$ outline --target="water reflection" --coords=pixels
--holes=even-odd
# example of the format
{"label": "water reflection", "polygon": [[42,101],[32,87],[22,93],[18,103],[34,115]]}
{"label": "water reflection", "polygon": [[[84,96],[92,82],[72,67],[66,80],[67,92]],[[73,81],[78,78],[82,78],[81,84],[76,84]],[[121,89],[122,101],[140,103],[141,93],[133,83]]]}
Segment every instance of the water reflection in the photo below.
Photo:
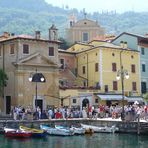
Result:
{"label": "water reflection", "polygon": [[42,139],[32,139],[34,138],[26,139],[12,139],[6,138],[2,135],[0,135],[0,148],[44,148],[147,148],[148,142],[148,136],[140,136],[129,134],[107,134],[97,133],[97,134],[81,136],[62,137],[54,136],[47,136],[46,138]]}

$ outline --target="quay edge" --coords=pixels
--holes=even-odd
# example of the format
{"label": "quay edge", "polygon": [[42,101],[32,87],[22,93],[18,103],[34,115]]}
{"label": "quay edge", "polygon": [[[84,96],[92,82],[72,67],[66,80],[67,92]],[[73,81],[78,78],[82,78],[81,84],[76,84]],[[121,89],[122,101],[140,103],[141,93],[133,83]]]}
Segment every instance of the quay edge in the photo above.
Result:
{"label": "quay edge", "polygon": [[110,127],[114,125],[119,128],[119,133],[128,133],[143,134],[147,134],[148,136],[148,122],[144,122],[132,121],[133,122],[125,121],[114,120],[98,119],[88,119],[90,118],[84,119],[79,119],[75,118],[77,119],[57,119],[47,120],[49,119],[43,120],[22,120],[24,121],[16,120],[18,121],[12,120],[0,120],[0,128],[2,132],[3,127],[7,126],[8,127],[14,127],[16,128],[20,126],[20,125],[24,125],[25,126],[39,128],[40,123],[41,124],[45,124],[48,125],[53,126],[57,124],[59,125],[63,125],[68,126],[75,125],[79,126],[80,124],[80,123],[92,125],[97,126],[108,126]]}

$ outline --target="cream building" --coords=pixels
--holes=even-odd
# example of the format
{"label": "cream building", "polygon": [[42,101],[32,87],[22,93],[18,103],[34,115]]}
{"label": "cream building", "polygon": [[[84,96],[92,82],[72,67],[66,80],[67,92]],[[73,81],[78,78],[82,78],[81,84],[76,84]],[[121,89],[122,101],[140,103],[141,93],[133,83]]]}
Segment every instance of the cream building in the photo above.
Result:
{"label": "cream building", "polygon": [[68,42],[74,44],[72,43],[78,42],[87,43],[91,41],[98,36],[104,36],[105,31],[104,28],[103,28],[99,25],[97,21],[89,20],[91,19],[84,18],[84,19],[77,21],[75,19],[69,20],[69,28],[66,29],[66,39]]}
{"label": "cream building", "polygon": [[[53,24],[49,30],[49,39],[45,39],[41,38],[41,35],[39,31],[36,30],[35,37],[25,35],[21,35],[17,36],[13,34],[11,35],[5,32],[0,38],[0,66],[6,73],[8,77],[8,82],[7,87],[4,88],[4,98],[0,100],[0,107],[3,112],[9,114],[12,107],[21,105],[25,107],[30,106],[34,108],[39,105],[41,109],[45,109],[49,106],[53,105],[58,106],[59,104],[59,99],[57,99],[59,95],[58,70],[59,72],[58,57],[58,47],[60,42],[58,41],[57,30]],[[39,75],[38,80],[33,80],[35,75]],[[30,83],[29,78],[33,78]]]}

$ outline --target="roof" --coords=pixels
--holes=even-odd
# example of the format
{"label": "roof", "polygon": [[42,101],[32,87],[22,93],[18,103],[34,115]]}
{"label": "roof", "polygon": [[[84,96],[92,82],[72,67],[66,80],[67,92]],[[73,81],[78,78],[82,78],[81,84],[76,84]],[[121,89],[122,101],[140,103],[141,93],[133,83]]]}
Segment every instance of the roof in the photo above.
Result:
{"label": "roof", "polygon": [[112,42],[119,38],[121,36],[125,34],[131,36],[139,38],[143,38],[148,39],[148,37],[147,37],[140,35],[130,33],[126,32],[121,33],[119,36],[118,36],[112,40]]}
{"label": "roof", "polygon": [[129,49],[130,48],[126,49],[125,49],[120,46],[116,45],[112,43],[104,42],[106,43],[103,43],[100,45],[93,47],[94,48],[85,49],[81,51],[80,51],[76,53],[81,53],[95,49],[100,47],[101,48],[108,48],[122,50],[127,51],[138,52],[140,51]]}
{"label": "roof", "polygon": [[12,36],[5,38],[1,39],[0,42],[4,42],[14,40],[20,39],[29,40],[37,41],[50,42],[60,44],[61,42],[62,41],[57,41],[51,40],[53,41],[45,39],[42,38],[38,39],[34,37],[29,35],[21,34],[22,35]]}
{"label": "roof", "polygon": [[58,49],[58,52],[70,54],[76,54],[73,52],[61,49]]}

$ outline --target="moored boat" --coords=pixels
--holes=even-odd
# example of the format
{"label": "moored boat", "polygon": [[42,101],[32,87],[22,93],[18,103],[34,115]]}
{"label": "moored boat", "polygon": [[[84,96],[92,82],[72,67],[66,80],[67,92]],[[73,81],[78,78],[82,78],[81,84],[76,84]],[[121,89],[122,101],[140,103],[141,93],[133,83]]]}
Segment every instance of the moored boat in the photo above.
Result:
{"label": "moored boat", "polygon": [[82,135],[85,134],[85,128],[81,127],[76,127],[72,126],[70,129],[74,131],[74,134],[78,135]]}
{"label": "moored boat", "polygon": [[46,125],[40,125],[40,127],[43,131],[44,130],[50,135],[64,136],[70,136],[74,135],[74,132],[70,130],[62,128],[63,129],[60,128],[50,127]]}
{"label": "moored boat", "polygon": [[100,127],[91,125],[84,124],[81,124],[81,126],[87,130],[91,129],[95,132],[108,133],[113,133],[119,130],[118,129],[116,126],[107,127],[109,126]]}
{"label": "moored boat", "polygon": [[30,128],[23,126],[18,127],[20,128],[20,130],[28,132],[31,132],[32,133],[32,137],[41,138],[46,136],[46,134],[43,130],[32,128]]}
{"label": "moored boat", "polygon": [[32,133],[30,132],[26,132],[19,130],[15,130],[17,131],[9,131],[5,132],[5,136],[7,137],[18,138],[28,138],[32,136]]}
{"label": "moored boat", "polygon": [[5,133],[15,131],[18,129],[11,128],[5,127],[3,128],[4,132]]}

